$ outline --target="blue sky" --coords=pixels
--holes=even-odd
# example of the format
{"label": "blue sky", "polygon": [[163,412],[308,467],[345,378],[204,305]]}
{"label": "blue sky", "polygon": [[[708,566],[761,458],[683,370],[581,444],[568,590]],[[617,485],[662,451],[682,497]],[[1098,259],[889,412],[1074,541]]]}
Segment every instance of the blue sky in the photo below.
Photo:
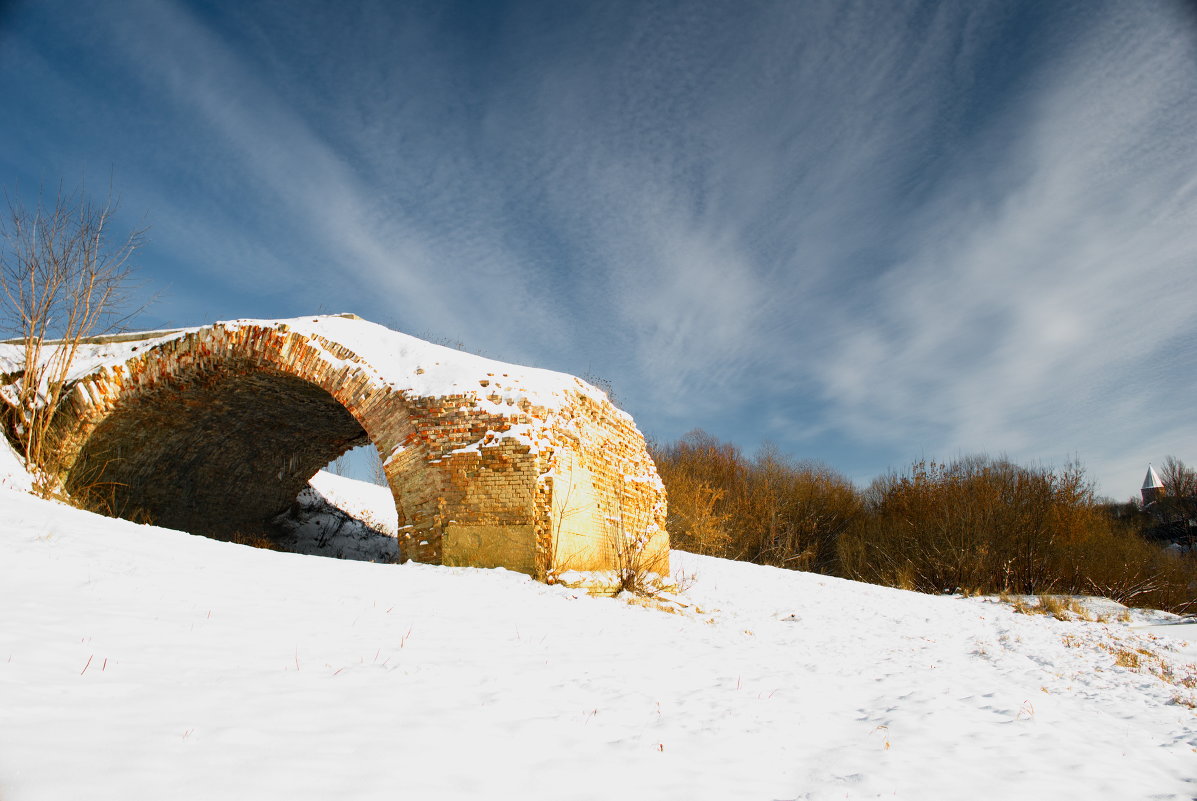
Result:
{"label": "blue sky", "polygon": [[41,183],[115,187],[125,226],[151,226],[137,270],[156,302],[140,320],[145,327],[344,311],[496,358],[606,378],[647,435],[668,441],[698,426],[751,452],[767,439],[796,457],[821,459],[860,483],[912,460],[986,452],[1053,466],[1078,457],[1104,493],[1120,499],[1136,492],[1147,462],[1171,454],[1197,462],[1197,17],[1184,2],[829,2],[201,3],[125,0],[119,3],[0,2],[0,185],[27,195]]}

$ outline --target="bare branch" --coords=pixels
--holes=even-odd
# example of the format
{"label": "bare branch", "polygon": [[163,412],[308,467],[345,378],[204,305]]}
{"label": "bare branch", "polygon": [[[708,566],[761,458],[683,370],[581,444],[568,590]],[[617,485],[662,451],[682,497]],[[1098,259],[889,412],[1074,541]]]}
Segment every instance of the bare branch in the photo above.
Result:
{"label": "bare branch", "polygon": [[23,341],[23,363],[19,380],[4,388],[8,434],[19,443],[28,466],[43,472],[42,491],[49,494],[59,471],[48,439],[55,416],[70,385],[71,369],[83,338],[113,331],[129,320],[126,295],[132,272],[130,261],[143,242],[144,230],[134,231],[122,240],[112,241],[110,229],[117,205],[110,192],[102,203],[95,203],[81,190],[70,194],[60,186],[51,205],[41,191],[33,207],[8,194],[8,212],[0,231],[0,323]]}

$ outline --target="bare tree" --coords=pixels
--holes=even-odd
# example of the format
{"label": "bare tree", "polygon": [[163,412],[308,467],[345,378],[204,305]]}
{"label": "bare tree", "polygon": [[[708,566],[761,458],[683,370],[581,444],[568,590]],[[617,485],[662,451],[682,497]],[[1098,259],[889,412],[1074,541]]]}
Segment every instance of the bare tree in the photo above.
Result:
{"label": "bare tree", "polygon": [[370,478],[371,482],[379,486],[388,487],[390,486],[386,472],[385,465],[378,453],[376,448],[371,444],[371,453],[373,458],[370,461]]}
{"label": "bare tree", "polygon": [[144,231],[138,230],[114,241],[111,227],[117,204],[110,193],[100,204],[88,199],[83,189],[72,193],[60,189],[50,203],[40,194],[32,208],[9,196],[6,219],[0,220],[0,291],[3,295],[0,322],[17,337],[22,349],[16,371],[2,375],[8,433],[20,446],[28,468],[43,473],[38,485],[41,494],[51,493],[56,472],[55,453],[46,440],[55,414],[61,405],[79,346],[85,338],[119,329],[132,315],[127,311],[131,272],[130,259],[142,243]]}
{"label": "bare tree", "polygon": [[1197,471],[1187,466],[1183,461],[1172,456],[1167,456],[1161,469],[1161,481],[1164,486],[1166,496],[1174,498],[1187,498],[1197,495]]}
{"label": "bare tree", "polygon": [[1175,541],[1184,542],[1191,550],[1197,543],[1197,471],[1187,465],[1181,460],[1170,455],[1166,457],[1160,472],[1160,479],[1164,486],[1164,493],[1155,505],[1155,513],[1164,532]]}

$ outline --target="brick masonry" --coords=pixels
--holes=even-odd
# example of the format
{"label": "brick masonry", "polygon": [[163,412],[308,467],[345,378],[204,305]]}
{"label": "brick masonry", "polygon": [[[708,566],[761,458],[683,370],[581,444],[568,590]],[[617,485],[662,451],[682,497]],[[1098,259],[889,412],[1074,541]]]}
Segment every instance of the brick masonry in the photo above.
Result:
{"label": "brick masonry", "polygon": [[342,343],[279,322],[216,324],[149,344],[125,360],[103,364],[76,382],[53,431],[67,489],[108,513],[219,537],[256,527],[286,508],[314,473],[348,448],[371,442],[380,452],[399,515],[401,552],[408,558],[427,563],[510,568],[544,580],[602,574],[632,559],[643,567],[668,576],[665,492],[641,434],[630,417],[582,382],[545,403],[499,393],[503,365],[478,375],[474,386],[434,396],[402,389]]}

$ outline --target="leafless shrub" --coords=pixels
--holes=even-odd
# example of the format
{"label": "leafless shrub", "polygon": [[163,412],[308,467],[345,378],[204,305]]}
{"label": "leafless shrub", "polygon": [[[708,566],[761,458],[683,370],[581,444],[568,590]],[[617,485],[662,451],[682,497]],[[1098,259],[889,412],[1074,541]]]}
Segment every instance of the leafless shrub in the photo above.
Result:
{"label": "leafless shrub", "polygon": [[860,509],[859,496],[850,482],[822,464],[789,460],[773,446],[765,446],[754,459],[746,459],[734,445],[723,443],[703,431],[694,431],[672,445],[654,448],[654,458],[669,495],[669,528],[671,539],[680,549],[788,568],[834,572],[837,559],[836,540]]}
{"label": "leafless shrub", "polygon": [[[975,455],[949,463],[918,461],[905,471],[883,475],[861,494],[843,477],[820,465],[789,460],[767,447],[754,459],[746,459],[737,447],[695,430],[674,444],[653,447],[654,458],[669,495],[668,529],[674,546],[707,554],[784,567],[818,571],[906,589],[938,593],[1036,595],[1101,595],[1128,605],[1153,607],[1181,613],[1197,609],[1197,557],[1172,555],[1139,536],[1143,515],[1114,515],[1096,499],[1080,465],[1072,464],[1058,470],[1018,466],[1007,460]],[[1172,460],[1163,471],[1181,493],[1196,480],[1183,464]],[[1084,617],[1083,611],[1065,608],[1059,614]]]}
{"label": "leafless shrub", "polygon": [[918,461],[905,473],[888,475],[875,482],[866,494],[866,509],[840,540],[840,558],[846,577],[933,592],[985,591],[1029,595],[1085,594],[1105,596],[1129,605],[1184,611],[1194,607],[1192,582],[1197,579],[1197,564],[1192,559],[1172,557],[1140,538],[1129,524],[1112,518],[1099,507],[1080,467],[1074,464],[1058,471],[1020,467],[1005,460],[976,457],[947,464]]}
{"label": "leafless shrub", "polygon": [[129,319],[127,294],[131,276],[130,259],[142,243],[142,231],[136,231],[114,243],[112,227],[117,204],[110,194],[102,203],[92,202],[83,191],[69,193],[60,189],[51,203],[40,196],[32,208],[9,196],[7,217],[1,222],[3,247],[0,251],[0,285],[4,325],[18,336],[23,352],[19,371],[5,377],[6,431],[19,446],[27,466],[43,475],[35,487],[44,497],[54,493],[59,467],[50,434],[53,419],[65,397],[72,364],[85,337],[117,329]]}
{"label": "leafless shrub", "polygon": [[656,555],[649,548],[652,532],[647,529],[625,527],[624,522],[626,515],[620,514],[620,524],[612,533],[610,546],[615,559],[617,583],[620,591],[648,597],[654,596],[664,590],[674,589],[667,575],[662,575],[658,570]]}

